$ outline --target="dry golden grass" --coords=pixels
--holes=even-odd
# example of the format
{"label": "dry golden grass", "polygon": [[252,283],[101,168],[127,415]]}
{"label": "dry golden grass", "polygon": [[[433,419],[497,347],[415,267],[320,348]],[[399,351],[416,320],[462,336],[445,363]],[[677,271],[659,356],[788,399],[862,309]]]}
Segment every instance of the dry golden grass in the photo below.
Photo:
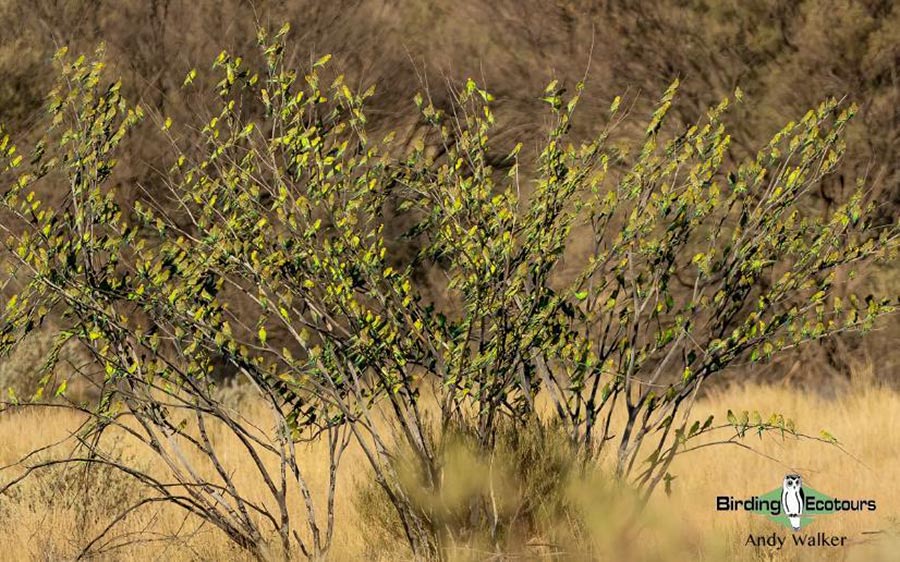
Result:
{"label": "dry golden grass", "polygon": [[[900,396],[894,391],[872,387],[840,393],[834,398],[824,398],[811,393],[788,388],[752,386],[714,393],[698,405],[694,412],[714,412],[722,420],[727,409],[759,411],[765,416],[775,411],[795,420],[801,432],[817,436],[823,428],[838,438],[847,452],[818,442],[768,437],[762,440],[752,437],[745,441],[757,450],[781,461],[776,462],[734,446],[712,447],[691,453],[676,460],[672,472],[678,475],[671,498],[656,497],[653,505],[681,519],[686,532],[720,543],[725,559],[778,560],[896,560],[899,544],[896,539],[900,506],[897,453],[900,448]],[[822,516],[802,532],[847,536],[849,548],[790,548],[790,543],[779,552],[743,546],[749,534],[788,534],[761,517],[741,512],[714,512],[715,495],[732,495],[739,498],[764,493],[779,486],[784,475],[790,472],[802,473],[805,484],[831,496],[848,499],[875,498],[878,503],[877,511]],[[862,534],[874,531],[885,531],[877,534]]]}
{"label": "dry golden grass", "polygon": [[[778,462],[736,446],[708,447],[677,459],[671,471],[676,477],[671,496],[659,493],[641,516],[642,528],[639,532],[625,531],[625,519],[631,508],[627,500],[614,500],[599,486],[583,483],[577,490],[584,505],[588,529],[603,560],[896,560],[900,484],[897,479],[897,452],[900,448],[900,396],[895,391],[873,387],[845,391],[831,399],[789,388],[752,386],[717,391],[698,402],[693,413],[699,417],[711,412],[724,419],[726,409],[781,413],[797,421],[798,429],[812,435],[825,428],[840,439],[847,453],[819,442],[790,439],[749,437],[746,443]],[[27,481],[10,496],[0,498],[0,542],[7,560],[70,560],[83,545],[107,524],[114,511],[139,493],[128,478],[111,472],[97,474],[88,490],[71,483],[79,480],[59,469]],[[878,511],[821,517],[803,532],[847,536],[850,547],[809,549],[788,544],[781,550],[744,546],[748,534],[791,534],[758,516],[741,512],[715,512],[716,495],[746,496],[763,493],[779,486],[785,472],[800,471],[807,485],[830,495],[846,498],[876,498]],[[99,558],[110,560],[243,560],[249,557],[229,545],[220,532],[171,508],[150,507],[130,518],[116,530],[118,537]],[[402,546],[376,553],[368,546],[354,502],[357,487],[367,479],[364,459],[358,450],[349,450],[346,457],[337,498],[335,542],[330,555],[333,560],[404,559]],[[78,423],[78,416],[67,411],[6,413],[0,416],[0,463],[8,465],[35,448],[61,438]],[[316,443],[303,452],[304,467],[313,487],[321,491],[327,478],[324,450]],[[237,481],[257,497],[264,497],[263,485],[249,474],[240,474],[240,451],[219,435],[225,459],[238,469]],[[150,453],[125,440],[118,443],[122,455],[152,471],[156,462]],[[467,560],[487,559],[490,552],[463,552]],[[139,536],[147,540],[119,548],[114,545],[135,540]],[[6,481],[16,469],[0,472],[0,480]],[[266,413],[260,409],[249,413],[265,421]]]}

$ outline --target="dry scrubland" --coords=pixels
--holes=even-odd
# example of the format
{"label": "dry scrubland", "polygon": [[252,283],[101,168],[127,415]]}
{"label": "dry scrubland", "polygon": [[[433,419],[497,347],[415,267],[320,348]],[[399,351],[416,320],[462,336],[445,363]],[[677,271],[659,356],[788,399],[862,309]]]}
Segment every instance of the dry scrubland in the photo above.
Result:
{"label": "dry scrubland", "polygon": [[[488,516],[486,491],[505,517],[499,536],[509,548],[501,555],[473,540],[447,553],[447,560],[900,560],[898,314],[891,313],[898,285],[897,263],[861,244],[900,223],[900,6],[890,0],[0,0],[0,131],[19,144],[19,157],[0,146],[0,173],[16,157],[32,172],[59,155],[46,178],[44,172],[0,177],[0,187],[32,191],[46,208],[62,209],[58,223],[5,193],[0,201],[3,216],[17,215],[25,227],[59,236],[5,242],[18,272],[0,281],[0,393],[12,389],[0,412],[0,488],[33,462],[76,456],[69,438],[84,419],[74,409],[60,408],[67,367],[88,372],[105,362],[109,403],[97,399],[94,375],[68,380],[68,399],[94,401],[98,420],[125,405],[127,420],[151,424],[161,435],[174,427],[156,411],[154,375],[184,391],[209,374],[229,384],[190,397],[208,405],[219,397],[260,435],[288,440],[277,428],[300,423],[310,433],[345,399],[354,412],[372,397],[397,395],[396,381],[381,374],[402,374],[403,402],[395,416],[386,408],[380,426],[397,439],[375,465],[387,475],[404,462],[400,453],[416,440],[402,435],[422,388],[441,387],[455,423],[480,433],[492,461],[442,448],[456,426],[417,425],[419,460],[440,475],[437,496],[413,497],[408,522],[426,500],[462,507],[461,537]],[[826,430],[839,439],[839,448],[822,440],[751,434],[742,443],[703,448],[679,457],[670,468],[655,461],[650,468],[675,475],[672,485],[657,487],[646,510],[611,477],[626,461],[614,458],[619,438],[628,443],[623,411],[611,401],[616,416],[594,476],[556,486],[558,473],[541,471],[559,460],[560,444],[550,439],[536,446],[528,432],[539,422],[552,425],[553,406],[533,409],[531,401],[549,400],[550,383],[518,392],[518,380],[546,368],[545,354],[563,367],[588,363],[574,352],[612,325],[634,335],[608,348],[618,362],[612,394],[632,397],[632,382],[662,371],[690,390],[714,373],[681,431],[712,414],[724,424],[727,411],[781,413],[812,437]],[[128,475],[100,466],[56,465],[33,474],[0,496],[0,560],[72,560],[113,521],[117,526],[91,547],[89,560],[253,560],[207,520],[185,514],[170,503],[149,503],[122,521],[115,519],[127,506],[153,498]],[[790,534],[758,515],[715,512],[715,496],[740,498],[773,490],[787,472],[802,473],[806,486],[845,499],[875,498],[878,511],[824,516],[803,531],[848,537],[849,547],[780,550],[744,546],[748,535]],[[338,472],[333,560],[404,560],[413,558],[392,505],[378,498],[371,459],[352,441]],[[311,152],[292,133],[276,140],[249,134],[302,121],[305,141],[318,128],[307,116],[363,105],[372,140],[396,130],[395,145],[386,145],[387,166],[358,163],[352,148],[370,146],[341,125],[314,135],[323,145],[342,147],[312,161],[338,179],[331,185],[303,175],[313,169],[297,165],[290,195],[312,202],[309,210],[288,204],[275,183],[257,183],[249,169],[268,170],[268,161],[306,162]],[[609,252],[600,252],[611,236],[599,236],[596,249],[581,215],[570,236],[568,215],[585,198],[587,183],[570,178],[595,176],[601,161],[571,144],[588,143],[607,125],[615,130],[603,153],[613,164],[606,184],[617,197],[587,207],[628,239]],[[313,317],[338,377],[303,359],[317,356],[296,328],[311,325],[303,306],[277,313],[244,296],[261,278],[281,297],[303,294],[310,309],[331,311],[336,323]],[[118,164],[82,174],[82,154],[52,135],[43,163],[28,149],[47,132],[44,106],[53,83],[65,77],[63,92],[85,92],[85,102],[73,95],[54,110],[91,156]],[[211,439],[239,491],[272,509],[272,495],[248,460],[248,452],[210,416]],[[166,273],[147,277],[136,264],[105,263],[94,271],[96,255],[130,256],[134,245],[113,228],[112,242],[77,230],[83,224],[117,223],[112,202],[135,224],[159,229],[136,254]],[[124,466],[172,482],[160,456],[113,429],[102,434],[101,446]],[[756,168],[739,166],[788,122],[784,139],[815,147],[799,164],[773,150],[765,164],[773,180],[757,206]],[[241,67],[306,73],[320,55],[335,58],[319,70],[324,85],[340,73],[350,89],[309,85],[305,102],[294,96],[291,72],[264,84],[248,78]],[[320,524],[328,486],[328,451],[325,442],[300,443],[300,467],[310,482]],[[172,194],[203,218],[208,239],[193,241],[180,220],[150,221],[134,205],[165,202]],[[508,427],[492,414],[521,422],[522,454],[550,459],[513,470],[492,459]],[[212,182],[184,179],[168,170],[180,154],[202,171],[218,154],[250,154],[249,167],[217,167]],[[607,256],[609,267],[584,277],[607,281],[635,300],[576,285],[557,291],[593,254]],[[104,42],[106,67],[69,65],[68,76],[48,62],[61,45],[69,45],[70,60]],[[283,258],[279,268],[222,266],[200,273],[229,251]],[[176,493],[202,489],[219,480],[208,459],[185,453],[196,469]],[[694,254],[699,242],[717,240],[720,247],[745,236],[732,228],[744,208],[752,218],[746,245],[728,245],[718,265],[713,252]],[[239,370],[266,389],[289,393],[272,411],[249,385],[231,385]],[[446,135],[427,123],[436,115],[487,114]],[[682,164],[710,168],[730,195],[717,206],[717,195],[697,174],[679,174]],[[553,262],[535,283],[526,268],[507,267],[501,278],[489,265],[518,260],[530,264]],[[640,389],[633,419],[658,411],[653,382]],[[290,489],[291,527],[303,535],[306,513],[299,490]],[[675,223],[668,209],[687,204],[686,236],[681,242],[667,238]],[[43,367],[61,330],[74,338],[57,367]],[[178,343],[186,321],[195,344],[190,351],[158,347],[157,332]],[[534,212],[508,221],[519,210],[519,163],[509,155],[518,141],[526,200]],[[64,279],[71,307],[27,272]],[[637,306],[644,272],[658,285],[656,307]],[[347,384],[346,374],[373,356],[365,391]],[[547,480],[547,511],[515,506],[544,497],[521,489]],[[44,406],[23,406],[43,374],[50,376]],[[474,395],[441,385],[455,369],[467,376]],[[771,334],[747,344],[768,326],[804,335],[790,345]],[[822,285],[797,287],[767,260],[797,266],[794,278]],[[141,360],[152,376],[135,376],[137,356],[177,358],[172,366]],[[778,214],[797,209],[815,229],[795,228]],[[256,558],[280,560],[283,553],[274,534]],[[304,387],[311,372],[316,382],[340,380],[332,395]],[[291,376],[272,378],[263,355],[285,362]],[[50,267],[44,255],[88,256],[89,272],[74,259]],[[339,265],[335,274],[309,268],[308,254]],[[434,342],[470,342],[456,355],[433,350]],[[701,145],[711,150],[669,151],[656,163],[655,147]],[[500,309],[478,297],[512,287]],[[327,194],[335,185],[353,196],[336,209]],[[313,219],[325,213],[345,219],[337,232]],[[445,545],[440,522],[419,546]],[[691,447],[728,437],[730,428],[689,441]],[[708,114],[709,130],[674,137]],[[443,505],[424,505],[428,525],[444,516]],[[129,133],[121,146],[104,136],[121,124]],[[881,249],[900,248],[900,229],[891,230]],[[127,121],[125,110],[138,102],[146,119]],[[282,87],[282,112],[271,111],[269,96]],[[406,494],[404,478],[388,479],[385,489]],[[224,104],[219,128],[199,129]],[[92,114],[96,97],[120,111]],[[693,334],[680,319],[693,314],[694,326],[716,326]],[[408,348],[379,346],[415,333]],[[544,366],[517,363],[538,349]],[[428,93],[431,106],[414,109],[416,92]],[[86,312],[78,306],[99,296],[106,305]],[[734,95],[727,114],[706,109]],[[284,225],[315,224],[302,238]],[[620,128],[611,99],[623,93]],[[589,377],[612,379],[599,361]],[[376,211],[354,207],[356,200],[380,202]],[[425,220],[416,209],[450,209]],[[571,121],[582,76],[588,85]],[[384,230],[372,237],[359,215]],[[713,299],[687,298],[701,285]],[[102,88],[121,76],[121,94]],[[66,198],[91,202],[70,212]],[[633,450],[646,459],[652,438]],[[737,295],[731,312],[718,295]],[[293,24],[286,40],[274,22]],[[475,213],[451,213],[450,200]],[[441,167],[465,157],[472,167]],[[257,46],[257,26],[272,27]],[[368,295],[380,289],[383,303],[369,303]],[[422,407],[438,418],[427,392]],[[857,243],[863,266],[848,257]],[[649,213],[646,201],[670,201]],[[427,377],[408,365],[432,365]],[[662,432],[674,449],[681,435]],[[515,189],[503,173],[515,168]],[[847,102],[818,106],[828,96]],[[734,333],[724,353],[721,334]],[[253,102],[224,105],[229,96]],[[492,396],[492,407],[470,397]],[[566,388],[581,399],[585,386]]]}
{"label": "dry scrubland", "polygon": [[[57,75],[48,61],[59,46],[68,45],[73,53],[90,53],[98,43],[105,42],[112,74],[122,77],[125,96],[180,122],[190,121],[201,104],[185,96],[181,84],[189,69],[206,67],[222,49],[249,57],[256,51],[254,25],[292,22],[291,63],[303,66],[325,53],[333,53],[335,65],[353,88],[378,87],[367,104],[373,137],[394,130],[409,145],[425,130],[410,100],[427,85],[439,109],[450,110],[453,91],[468,77],[475,77],[496,96],[498,124],[493,156],[501,159],[518,140],[531,149],[543,140],[541,90],[554,78],[570,91],[589,69],[589,95],[583,100],[572,133],[577,138],[591,137],[605,120],[609,100],[620,94],[642,115],[651,111],[661,90],[676,77],[682,78],[681,94],[669,117],[680,125],[690,124],[740,85],[749,103],[734,107],[726,120],[733,133],[735,159],[756,151],[774,132],[830,95],[860,104],[859,113],[847,129],[848,151],[838,172],[823,181],[815,204],[829,210],[848,197],[858,178],[864,178],[883,217],[894,217],[900,205],[900,86],[900,11],[893,0],[691,0],[646,0],[639,2],[587,0],[332,0],[254,0],[66,0],[0,1],[0,123],[18,133],[36,133],[44,100]],[[886,330],[863,339],[849,334],[776,361],[767,380],[815,372],[843,376],[854,358],[867,352],[880,358],[882,379],[898,380],[898,351]],[[155,170],[166,168],[165,142],[156,126],[145,124],[122,151],[117,189],[126,198],[167,192]],[[871,291],[872,276],[862,276],[840,288],[845,293]],[[896,268],[874,274],[880,285],[896,286]],[[63,191],[38,185],[38,194],[51,203]],[[440,287],[422,287],[437,296]]]}
{"label": "dry scrubland", "polygon": [[[660,493],[653,498],[637,532],[623,532],[632,504],[616,493],[618,500],[591,483],[573,484],[573,491],[583,499],[585,519],[599,560],[895,560],[899,542],[900,484],[895,453],[900,449],[900,393],[861,382],[836,399],[782,386],[747,386],[712,391],[698,402],[694,413],[699,417],[712,412],[723,418],[727,409],[782,413],[796,420],[799,431],[814,434],[825,428],[839,438],[846,451],[818,442],[768,436],[761,440],[752,436],[744,440],[755,452],[731,445],[709,447],[678,458],[671,472],[677,476],[670,497]],[[19,560],[57,560],[70,558],[115,515],[122,502],[133,500],[138,492],[126,476],[100,471],[91,484],[92,494],[50,469],[43,477],[25,482],[19,492],[1,503],[0,543]],[[803,531],[848,536],[848,548],[810,549],[788,545],[782,550],[742,546],[748,534],[787,533],[761,517],[744,513],[716,513],[713,506],[719,493],[741,497],[762,493],[777,486],[785,472],[801,471],[808,486],[841,498],[876,498],[877,512],[821,517]],[[148,507],[118,528],[101,560],[241,560],[247,557],[228,543],[218,531],[171,508]],[[335,544],[329,557],[334,560],[408,560],[409,554],[390,541],[378,539],[356,512],[359,485],[369,480],[360,450],[350,449],[338,489]],[[66,435],[79,421],[71,412],[24,411],[0,417],[0,463],[9,464],[28,452]],[[320,443],[307,446],[301,458],[313,486],[321,490],[327,477]],[[520,559],[561,559],[536,536]],[[155,461],[152,456],[122,440],[122,454],[145,466]],[[451,560],[481,560],[491,558],[492,553],[460,549]],[[267,418],[267,412],[245,401],[241,407],[261,421]],[[252,473],[237,467],[237,481],[252,482]],[[237,448],[225,449],[224,459],[241,458]],[[588,558],[583,553],[569,552],[562,559]],[[254,483],[260,498],[265,495],[261,482]],[[116,546],[139,539],[143,542],[120,548]]]}

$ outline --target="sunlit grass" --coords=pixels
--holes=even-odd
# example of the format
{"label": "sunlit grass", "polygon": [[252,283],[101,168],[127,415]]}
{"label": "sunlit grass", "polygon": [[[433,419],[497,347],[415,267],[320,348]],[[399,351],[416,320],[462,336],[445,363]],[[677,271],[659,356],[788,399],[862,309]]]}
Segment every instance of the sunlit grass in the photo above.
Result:
{"label": "sunlit grass", "polygon": [[[900,449],[900,395],[891,390],[873,387],[839,392],[839,399],[785,387],[746,386],[715,391],[698,401],[693,413],[699,418],[711,413],[724,420],[726,410],[757,410],[765,416],[775,411],[795,420],[800,432],[817,436],[823,428],[840,440],[841,449],[821,442],[770,435],[745,439],[755,452],[732,445],[705,448],[677,458],[670,471],[675,477],[670,496],[659,490],[639,518],[640,529],[628,529],[626,522],[634,506],[597,482],[580,484],[575,488],[585,510],[585,526],[599,556],[614,560],[890,560],[895,552],[900,493],[895,453]],[[0,497],[0,541],[11,560],[60,560],[75,557],[87,541],[101,531],[124,503],[139,497],[140,491],[126,476],[103,472],[86,488],[61,469],[27,481],[10,497]],[[111,535],[101,560],[240,560],[249,558],[231,545],[219,531],[171,507],[150,506],[127,518]],[[813,548],[792,546],[789,531],[775,526],[762,517],[742,512],[715,512],[716,495],[742,497],[764,493],[778,486],[786,472],[801,472],[805,484],[832,496],[851,499],[874,498],[878,503],[878,511],[822,516],[802,531],[848,537],[846,548]],[[332,560],[393,560],[409,557],[401,544],[372,546],[355,506],[358,486],[368,482],[366,462],[359,450],[348,450],[336,499],[336,530]],[[78,415],[61,410],[8,412],[0,417],[0,463],[8,465],[40,446],[62,438],[78,425]],[[262,483],[242,462],[238,445],[220,437],[224,461],[234,469],[236,483],[258,499],[267,496]],[[328,476],[323,444],[303,445],[304,473],[320,497]],[[584,554],[567,552],[534,537],[526,549],[536,559],[578,558]],[[153,471],[153,454],[124,439],[116,444],[125,458]],[[747,535],[784,535],[788,542],[782,550],[745,546]],[[462,548],[453,557],[482,561],[495,553]],[[246,413],[265,426],[268,413],[258,406],[245,402]],[[16,468],[2,472],[2,482],[15,475]],[[294,510],[302,517],[299,501]]]}

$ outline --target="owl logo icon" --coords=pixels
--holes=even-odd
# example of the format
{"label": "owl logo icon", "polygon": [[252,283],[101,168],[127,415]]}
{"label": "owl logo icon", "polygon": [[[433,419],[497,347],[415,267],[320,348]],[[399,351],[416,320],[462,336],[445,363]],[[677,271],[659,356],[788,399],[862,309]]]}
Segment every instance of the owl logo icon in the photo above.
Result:
{"label": "owl logo icon", "polygon": [[788,517],[791,526],[794,531],[800,530],[801,524],[801,519],[805,502],[805,496],[802,487],[802,480],[800,475],[794,474],[789,474],[784,477],[781,499],[782,512]]}

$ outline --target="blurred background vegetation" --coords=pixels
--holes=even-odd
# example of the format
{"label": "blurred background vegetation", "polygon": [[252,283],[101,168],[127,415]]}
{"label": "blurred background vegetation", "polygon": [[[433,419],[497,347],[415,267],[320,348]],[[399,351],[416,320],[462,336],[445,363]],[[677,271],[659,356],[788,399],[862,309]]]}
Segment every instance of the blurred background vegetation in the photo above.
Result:
{"label": "blurred background vegetation", "polygon": [[[24,139],[42,117],[44,97],[54,78],[51,55],[64,44],[75,52],[90,52],[100,42],[105,43],[111,74],[123,77],[125,95],[159,114],[185,123],[190,113],[203,112],[203,99],[187,98],[181,87],[185,74],[199,62],[212,61],[221,49],[254,56],[257,25],[292,24],[292,57],[300,68],[327,52],[355,90],[377,85],[369,106],[370,130],[377,134],[396,129],[408,146],[428,139],[411,101],[416,92],[428,90],[437,108],[452,110],[451,91],[471,75],[495,95],[499,125],[494,134],[498,159],[511,148],[512,139],[527,141],[524,150],[537,150],[543,134],[541,91],[552,79],[569,88],[587,74],[589,92],[580,108],[574,137],[585,137],[601,129],[611,98],[622,93],[633,111],[646,115],[665,86],[677,77],[683,83],[672,114],[676,123],[693,123],[711,106],[740,87],[748,101],[732,110],[727,123],[734,136],[732,157],[739,160],[765,143],[780,127],[830,95],[859,103],[860,113],[848,132],[848,152],[840,173],[826,181],[810,204],[827,210],[841,202],[861,179],[869,186],[885,222],[897,221],[900,197],[900,9],[893,0],[648,0],[637,2],[614,0],[330,0],[30,0],[0,0],[0,122]],[[900,323],[894,317],[863,341],[857,335],[807,346],[768,366],[753,366],[755,378],[806,382],[826,374],[843,379],[860,370],[855,363],[876,362],[879,380],[900,381],[900,354],[894,344]],[[167,146],[151,119],[127,146],[118,171],[119,193],[133,199],[161,193]],[[896,287],[900,276],[895,268],[846,281],[846,291],[865,293],[869,287]],[[431,283],[427,272],[422,272],[421,283]],[[49,204],[57,194],[43,193]],[[11,362],[5,370],[21,371]]]}

